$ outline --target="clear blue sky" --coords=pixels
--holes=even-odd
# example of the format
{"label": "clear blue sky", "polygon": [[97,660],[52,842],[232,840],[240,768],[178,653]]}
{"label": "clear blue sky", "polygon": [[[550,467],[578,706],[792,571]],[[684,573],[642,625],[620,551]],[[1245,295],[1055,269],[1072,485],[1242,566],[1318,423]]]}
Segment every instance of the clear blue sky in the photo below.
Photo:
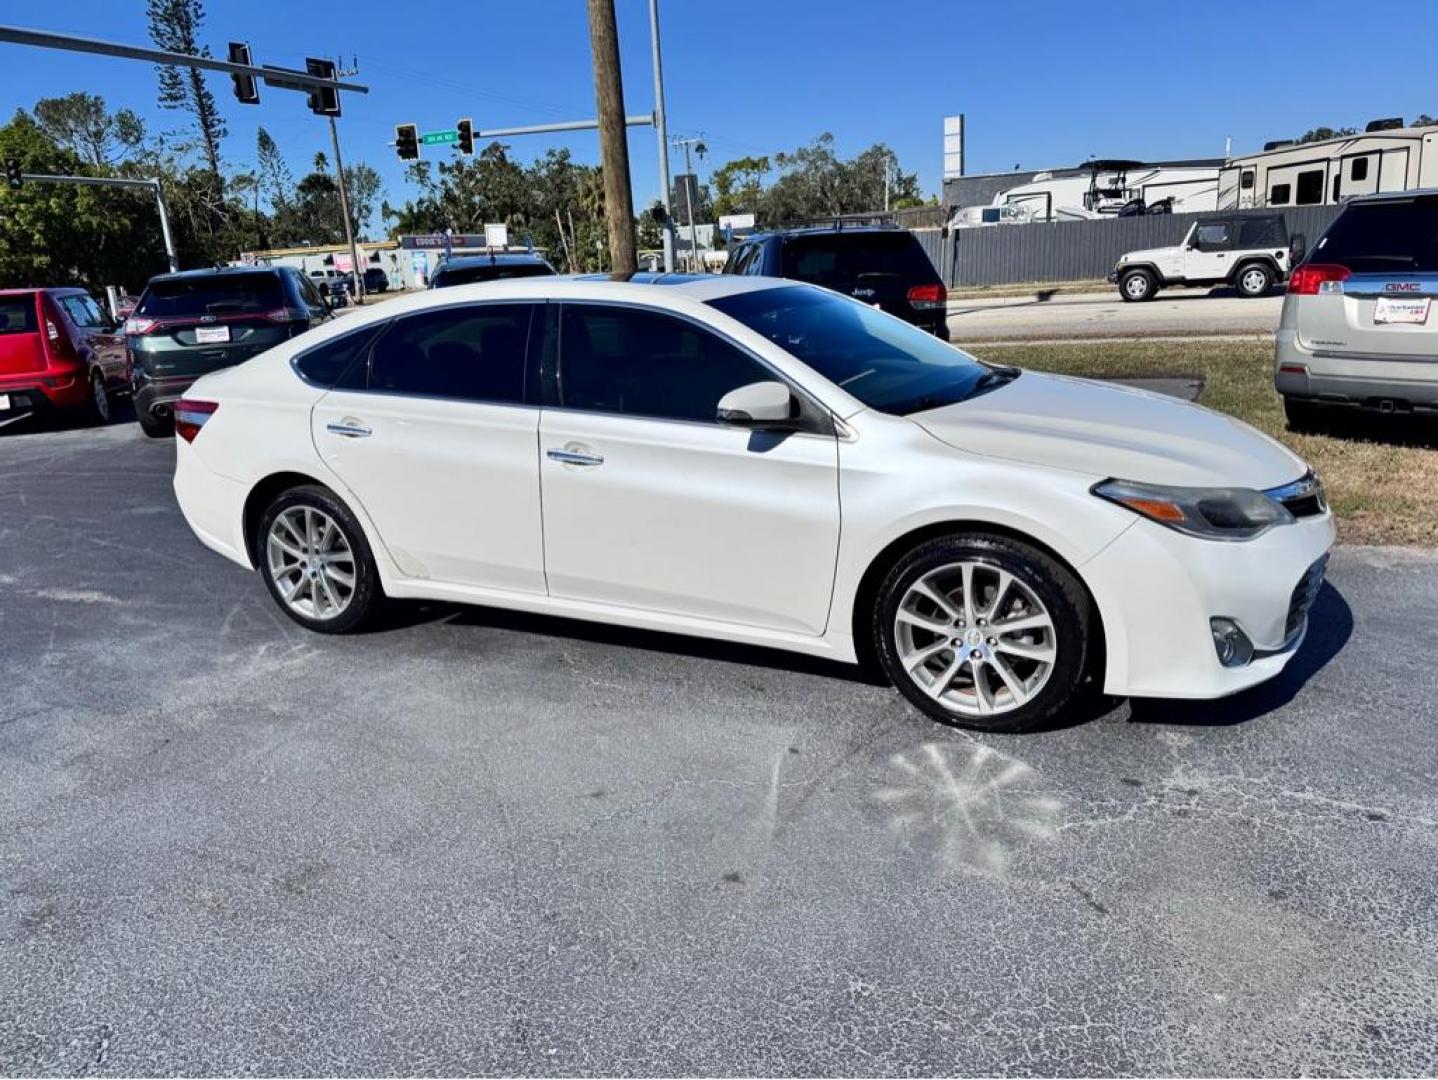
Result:
{"label": "clear blue sky", "polygon": [[[969,172],[1066,165],[1094,156],[1149,158],[1222,155],[1226,136],[1238,153],[1318,125],[1359,126],[1374,116],[1438,114],[1438,1],[1424,0],[1387,13],[1336,0],[1224,5],[1153,0],[1136,8],[1037,0],[1017,5],[931,0],[660,0],[670,133],[704,133],[711,153],[701,172],[733,157],[790,149],[827,130],[844,155],[886,141],[931,194],[940,188],[942,116],[965,112]],[[304,54],[356,56],[369,96],[345,95],[341,132],[346,156],[378,167],[392,203],[406,196],[400,165],[389,146],[397,121],[439,129],[468,114],[481,129],[593,116],[593,88],[584,0],[208,0],[204,39],[218,56],[229,39],[250,41],[258,61],[301,67]],[[0,110],[28,107],[38,98],[85,89],[140,112],[156,130],[174,127],[180,115],[157,111],[154,69],[134,62],[0,44]],[[263,88],[259,107],[236,104],[225,76],[210,82],[230,129],[224,155],[235,166],[252,163],[256,127],[263,123],[277,139],[298,176],[329,142],[324,122],[308,113],[300,94]],[[12,0],[1,7],[0,21],[147,44],[143,0],[71,0],[46,6]],[[627,110],[641,114],[653,107],[646,0],[617,0]],[[634,128],[629,138],[637,207],[659,192],[653,129]],[[552,145],[568,145],[578,160],[597,160],[597,138],[588,133],[508,139],[516,156],[525,161]]]}

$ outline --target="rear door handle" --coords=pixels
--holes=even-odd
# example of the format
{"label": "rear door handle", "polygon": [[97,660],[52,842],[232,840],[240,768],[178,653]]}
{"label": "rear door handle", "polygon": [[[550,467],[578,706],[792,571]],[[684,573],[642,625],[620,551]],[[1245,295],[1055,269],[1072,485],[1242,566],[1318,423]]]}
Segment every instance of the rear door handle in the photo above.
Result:
{"label": "rear door handle", "polygon": [[326,430],[331,433],[346,438],[364,438],[372,435],[372,429],[356,421],[347,418],[343,421],[327,423]]}
{"label": "rear door handle", "polygon": [[546,453],[550,459],[566,464],[588,467],[593,467],[603,464],[604,458],[600,455],[568,448],[550,448]]}

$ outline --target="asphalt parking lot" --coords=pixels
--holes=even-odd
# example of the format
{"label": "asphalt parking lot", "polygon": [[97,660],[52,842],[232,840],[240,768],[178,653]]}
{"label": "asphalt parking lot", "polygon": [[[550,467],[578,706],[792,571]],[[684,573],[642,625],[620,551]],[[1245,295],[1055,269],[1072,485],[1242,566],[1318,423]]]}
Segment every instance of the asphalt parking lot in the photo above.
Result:
{"label": "asphalt parking lot", "polygon": [[934,725],[850,669],[776,653],[476,609],[401,607],[382,630],[342,640],[307,634],[279,615],[257,578],[205,551],[183,525],[168,486],[173,448],[122,426],[0,437],[0,1066],[4,1074],[1200,1074],[1421,1074],[1438,1070],[1438,665],[1438,557],[1389,549],[1340,549],[1303,650],[1282,680],[1227,702],[1120,704],[1058,730],[1026,737],[977,737]]}

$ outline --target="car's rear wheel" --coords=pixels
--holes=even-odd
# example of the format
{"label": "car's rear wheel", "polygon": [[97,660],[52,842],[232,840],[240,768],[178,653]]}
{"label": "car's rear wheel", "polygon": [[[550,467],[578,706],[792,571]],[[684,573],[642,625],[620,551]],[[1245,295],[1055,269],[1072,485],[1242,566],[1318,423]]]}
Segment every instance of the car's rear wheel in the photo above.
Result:
{"label": "car's rear wheel", "polygon": [[1052,721],[1074,698],[1084,678],[1090,653],[1090,603],[1084,589],[1069,570],[1051,556],[1026,543],[1003,536],[951,535],[921,543],[897,561],[879,587],[872,625],[874,651],[892,684],[921,710],[936,720],[967,727],[1006,732],[1025,731]]}
{"label": "car's rear wheel", "polygon": [[306,628],[325,633],[344,633],[356,629],[366,620],[382,594],[372,555],[359,524],[349,510],[328,489],[314,485],[290,489],[276,498],[261,517],[255,545],[261,572],[273,597],[285,613]]}
{"label": "car's rear wheel", "polygon": [[1156,291],[1156,280],[1151,272],[1142,268],[1136,268],[1126,272],[1120,277],[1119,286],[1122,298],[1129,302],[1141,302],[1151,299]]}
{"label": "car's rear wheel", "polygon": [[91,419],[95,424],[104,425],[110,423],[112,416],[111,400],[105,382],[103,374],[99,369],[91,371],[90,382],[90,411]]}
{"label": "car's rear wheel", "polygon": [[1266,265],[1259,263],[1250,263],[1240,268],[1236,279],[1237,289],[1242,296],[1252,298],[1262,296],[1267,293],[1272,284],[1273,278],[1272,272]]}

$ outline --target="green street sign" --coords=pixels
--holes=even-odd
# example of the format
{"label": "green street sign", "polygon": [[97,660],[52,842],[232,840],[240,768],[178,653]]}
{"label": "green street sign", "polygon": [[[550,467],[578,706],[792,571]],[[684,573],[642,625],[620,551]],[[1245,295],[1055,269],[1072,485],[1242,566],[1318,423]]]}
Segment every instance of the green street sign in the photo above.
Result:
{"label": "green street sign", "polygon": [[423,133],[420,139],[421,145],[435,145],[456,143],[459,137],[456,129],[445,130]]}

